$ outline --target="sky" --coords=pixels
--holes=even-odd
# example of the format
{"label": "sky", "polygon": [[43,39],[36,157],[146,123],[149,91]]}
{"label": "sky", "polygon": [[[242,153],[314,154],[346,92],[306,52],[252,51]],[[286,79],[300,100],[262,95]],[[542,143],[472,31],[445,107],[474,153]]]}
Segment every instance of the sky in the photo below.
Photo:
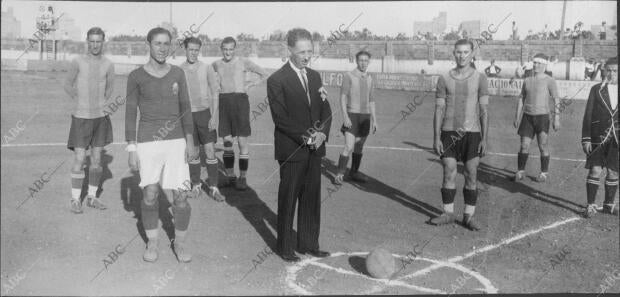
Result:
{"label": "sky", "polygon": [[[13,7],[16,18],[22,22],[22,35],[29,36],[36,31],[35,22],[40,4],[53,4],[57,16],[63,12],[74,18],[83,35],[92,26],[102,27],[108,36],[122,34],[146,35],[149,29],[169,20],[170,10],[172,5],[172,20],[181,32],[188,30],[192,24],[199,25],[212,13],[211,17],[200,28],[200,34],[205,33],[211,38],[248,33],[260,38],[278,29],[285,31],[294,27],[303,27],[311,31],[316,31],[327,37],[331,31],[336,31],[341,24],[349,25],[356,18],[350,27],[350,31],[361,30],[365,27],[375,34],[396,36],[400,32],[412,35],[414,21],[430,21],[441,11],[447,11],[448,26],[456,29],[461,21],[478,20],[496,25],[508,16],[495,35],[493,39],[507,39],[511,32],[512,21],[516,21],[522,39],[528,30],[541,31],[547,23],[550,29],[560,29],[563,1],[448,1],[342,2],[202,2],[171,3],[165,2],[119,2],[41,1],[2,1],[2,11],[6,11],[8,7]],[[600,25],[603,20],[609,25],[617,24],[617,1],[568,1],[565,25],[571,27],[578,21],[583,21],[585,29],[589,30],[591,25]]]}

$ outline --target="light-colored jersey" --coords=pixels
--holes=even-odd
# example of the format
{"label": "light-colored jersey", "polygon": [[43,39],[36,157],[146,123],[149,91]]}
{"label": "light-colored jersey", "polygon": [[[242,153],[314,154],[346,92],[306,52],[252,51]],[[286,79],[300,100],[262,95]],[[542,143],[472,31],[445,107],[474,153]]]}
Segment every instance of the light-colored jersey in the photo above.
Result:
{"label": "light-colored jersey", "polygon": [[247,71],[253,72],[261,76],[261,80],[267,77],[267,72],[257,65],[248,59],[244,58],[235,57],[226,63],[223,59],[214,61],[212,65],[214,70],[217,74],[219,79],[219,93],[246,93],[245,86],[245,75]]}
{"label": "light-colored jersey", "polygon": [[445,111],[442,126],[442,131],[456,131],[477,132],[481,131],[480,125],[479,112],[480,105],[484,105],[488,104],[488,87],[486,75],[474,70],[466,79],[456,79],[452,69],[448,74],[440,76],[437,85],[436,94],[437,104],[445,104]]}
{"label": "light-colored jersey", "polygon": [[106,98],[110,97],[113,89],[114,77],[114,66],[112,62],[103,56],[97,58],[90,55],[83,55],[75,58],[71,63],[68,80],[71,87],[75,88],[77,95],[77,103],[72,112],[74,117],[86,119],[92,119],[105,116],[104,111],[106,107]]}
{"label": "light-colored jersey", "polygon": [[179,66],[184,70],[187,81],[188,93],[191,105],[192,112],[202,111],[211,107],[211,101],[217,90],[217,81],[216,74],[211,64],[207,64],[197,60],[195,63],[191,64],[186,61]]}
{"label": "light-colored jersey", "polygon": [[374,102],[373,80],[370,74],[362,72],[357,68],[345,74],[341,89],[341,95],[346,95],[347,99],[347,112],[356,113],[362,113],[366,114],[370,113],[370,102]]}

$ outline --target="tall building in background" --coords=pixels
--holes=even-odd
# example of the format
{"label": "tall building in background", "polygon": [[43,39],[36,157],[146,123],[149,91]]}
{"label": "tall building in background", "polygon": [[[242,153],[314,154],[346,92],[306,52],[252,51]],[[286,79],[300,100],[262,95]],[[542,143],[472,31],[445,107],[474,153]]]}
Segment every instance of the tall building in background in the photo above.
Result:
{"label": "tall building in background", "polygon": [[21,22],[15,18],[13,8],[8,6],[7,12],[1,12],[1,31],[0,29],[1,34],[1,38],[14,38],[21,37]]}
{"label": "tall building in background", "polygon": [[441,11],[438,16],[433,18],[432,21],[413,21],[413,35],[415,35],[419,32],[423,34],[430,32],[434,34],[440,34],[447,29],[447,14],[445,11]]}
{"label": "tall building in background", "polygon": [[466,21],[462,22],[459,26],[459,31],[465,32],[466,30],[467,34],[467,38],[477,38],[481,37],[480,33],[487,30],[488,25],[488,21],[475,20],[471,20],[473,21]]}

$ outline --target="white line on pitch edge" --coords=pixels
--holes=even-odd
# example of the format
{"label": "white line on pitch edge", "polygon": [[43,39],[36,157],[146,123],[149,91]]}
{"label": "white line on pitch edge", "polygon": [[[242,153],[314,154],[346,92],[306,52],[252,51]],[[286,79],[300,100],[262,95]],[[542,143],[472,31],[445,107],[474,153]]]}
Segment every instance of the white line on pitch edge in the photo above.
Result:
{"label": "white line on pitch edge", "polygon": [[[398,147],[380,146],[364,146],[364,148],[371,149],[379,149],[399,151],[426,152],[432,153],[434,151],[415,148]],[[21,144],[4,144],[0,146],[1,148],[10,147],[26,147],[49,146],[66,146],[66,143],[29,143]],[[560,158],[556,157],[552,157],[551,160],[567,161],[580,162],[584,162],[586,159]],[[511,157],[516,157],[516,154],[503,153],[489,152],[488,155],[493,155]],[[270,143],[249,143],[249,145],[254,146],[274,146]],[[342,145],[327,144],[327,147],[337,147],[341,149]],[[113,142],[112,145],[125,145],[127,142]],[[530,157],[539,157],[536,155],[530,155]]]}
{"label": "white line on pitch edge", "polygon": [[[535,234],[545,230],[550,229],[575,221],[581,219],[578,217],[574,217],[559,221],[546,226],[541,227],[537,229],[533,230],[505,239],[498,243],[485,246],[485,247],[477,249],[464,255],[460,256],[456,256],[448,259],[447,262],[459,262],[465,259],[472,257],[481,253],[489,251],[510,243],[521,239],[533,234]],[[424,275],[431,271],[435,270],[443,266],[438,264],[434,264],[427,267],[412,274],[407,275],[398,279],[398,280],[415,277],[419,275]]]}

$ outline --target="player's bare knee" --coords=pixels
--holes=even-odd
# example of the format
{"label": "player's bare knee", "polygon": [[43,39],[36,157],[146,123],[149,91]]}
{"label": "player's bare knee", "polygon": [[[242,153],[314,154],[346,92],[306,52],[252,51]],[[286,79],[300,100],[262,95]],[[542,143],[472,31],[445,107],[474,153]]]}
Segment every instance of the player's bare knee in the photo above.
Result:
{"label": "player's bare knee", "polygon": [[90,168],[100,168],[101,163],[101,159],[100,156],[95,156],[91,155],[90,158]]}
{"label": "player's bare knee", "polygon": [[530,143],[528,142],[521,142],[520,149],[522,153],[527,153],[529,150]]}
{"label": "player's bare knee", "polygon": [[350,155],[353,150],[353,145],[345,143],[345,144],[343,148],[343,155],[348,156]]}
{"label": "player's bare knee", "polygon": [[159,192],[159,187],[156,185],[148,185],[144,188],[143,193],[144,193],[143,197],[145,204],[150,205],[152,205],[156,203],[158,194]]}
{"label": "player's bare knee", "polygon": [[599,178],[601,176],[602,172],[602,168],[599,166],[594,166],[590,168],[589,172],[589,176],[592,177]]}
{"label": "player's bare knee", "polygon": [[176,207],[183,208],[189,206],[188,202],[187,201],[187,193],[185,192],[174,191],[174,195],[173,202]]}
{"label": "player's bare knee", "polygon": [[614,180],[618,179],[618,172],[613,170],[614,169],[607,168],[607,175],[606,179]]}
{"label": "player's bare knee", "polygon": [[86,154],[85,155],[85,151],[81,150],[76,150],[74,154],[74,162],[76,163],[80,163],[80,165],[84,163]]}
{"label": "player's bare knee", "polygon": [[208,159],[214,159],[215,157],[215,150],[214,145],[213,143],[209,143],[204,146],[205,153]]}

